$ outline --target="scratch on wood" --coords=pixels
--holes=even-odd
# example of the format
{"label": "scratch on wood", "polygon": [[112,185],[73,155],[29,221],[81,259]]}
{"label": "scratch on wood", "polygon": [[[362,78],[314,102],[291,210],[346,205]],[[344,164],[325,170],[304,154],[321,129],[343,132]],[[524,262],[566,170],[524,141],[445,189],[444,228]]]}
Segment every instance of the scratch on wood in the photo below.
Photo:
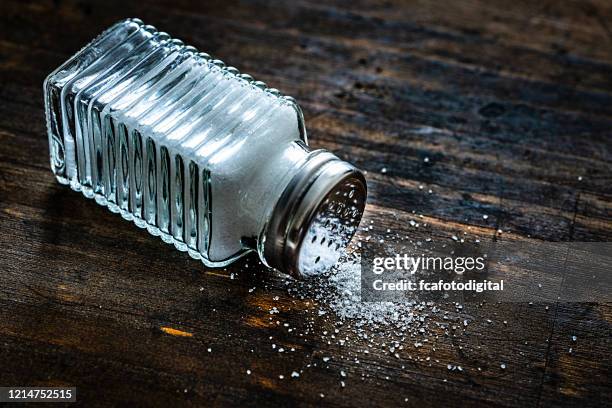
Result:
{"label": "scratch on wood", "polygon": [[192,333],[168,327],[161,326],[160,328],[164,333],[179,337],[193,337]]}
{"label": "scratch on wood", "polygon": [[224,278],[228,278],[229,276],[230,275],[224,274],[223,274],[211,271],[206,271],[205,274],[215,276]]}
{"label": "scratch on wood", "polygon": [[245,318],[245,323],[247,326],[260,328],[269,327],[270,325],[269,321],[266,321],[264,318],[255,316],[251,316],[246,319]]}

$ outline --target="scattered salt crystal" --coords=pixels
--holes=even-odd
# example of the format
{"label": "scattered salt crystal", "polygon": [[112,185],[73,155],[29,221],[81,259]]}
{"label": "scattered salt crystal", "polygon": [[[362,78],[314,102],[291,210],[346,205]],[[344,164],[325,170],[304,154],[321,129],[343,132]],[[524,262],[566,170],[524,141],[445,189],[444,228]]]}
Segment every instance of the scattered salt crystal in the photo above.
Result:
{"label": "scattered salt crystal", "polygon": [[422,160],[426,163],[427,163],[431,160],[427,157],[426,157]]}
{"label": "scattered salt crystal", "polygon": [[328,362],[330,359],[330,357],[323,357],[322,359],[324,362]]}
{"label": "scattered salt crystal", "polygon": [[382,172],[383,174],[387,173],[387,168],[383,167],[381,170],[381,174]]}
{"label": "scattered salt crystal", "polygon": [[572,337],[572,341],[575,342],[577,341],[577,336],[573,335]]}
{"label": "scattered salt crystal", "polygon": [[503,363],[500,365],[501,369],[506,369],[506,364]]}
{"label": "scattered salt crystal", "polygon": [[300,375],[298,372],[294,371],[291,373],[291,377],[293,378],[297,378],[301,376]]}
{"label": "scattered salt crystal", "polygon": [[490,217],[489,216],[485,214],[485,215],[482,216],[483,219],[486,220]]}
{"label": "scattered salt crystal", "polygon": [[279,375],[279,379],[282,379],[280,380],[284,379],[284,375]]}
{"label": "scattered salt crystal", "polygon": [[251,375],[251,370],[246,369],[248,370],[246,370],[247,375]]}

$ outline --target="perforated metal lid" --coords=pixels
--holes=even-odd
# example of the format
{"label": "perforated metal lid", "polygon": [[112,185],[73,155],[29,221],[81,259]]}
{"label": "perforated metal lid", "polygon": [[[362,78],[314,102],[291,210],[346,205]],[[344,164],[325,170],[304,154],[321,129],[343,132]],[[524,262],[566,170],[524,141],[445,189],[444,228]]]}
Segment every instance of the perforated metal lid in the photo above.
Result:
{"label": "perforated metal lid", "polygon": [[271,221],[267,231],[264,252],[265,260],[273,267],[296,277],[305,277],[319,274],[330,269],[344,252],[356,230],[361,219],[365,205],[367,193],[365,178],[359,170],[328,152],[314,152],[312,157],[294,178],[277,204]]}

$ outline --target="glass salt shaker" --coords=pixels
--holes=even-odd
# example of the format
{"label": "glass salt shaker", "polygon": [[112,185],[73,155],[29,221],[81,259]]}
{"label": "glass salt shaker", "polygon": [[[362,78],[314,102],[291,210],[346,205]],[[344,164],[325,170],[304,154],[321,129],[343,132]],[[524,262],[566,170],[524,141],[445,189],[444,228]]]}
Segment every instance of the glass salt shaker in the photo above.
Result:
{"label": "glass salt shaker", "polygon": [[52,170],[58,180],[117,213],[208,266],[222,267],[255,250],[264,264],[297,277],[314,275],[327,270],[335,264],[354,234],[361,218],[366,200],[366,184],[363,173],[325,150],[312,150],[308,147],[302,112],[294,100],[205,54],[136,19],[127,19],[109,28],[47,77],[43,86]]}

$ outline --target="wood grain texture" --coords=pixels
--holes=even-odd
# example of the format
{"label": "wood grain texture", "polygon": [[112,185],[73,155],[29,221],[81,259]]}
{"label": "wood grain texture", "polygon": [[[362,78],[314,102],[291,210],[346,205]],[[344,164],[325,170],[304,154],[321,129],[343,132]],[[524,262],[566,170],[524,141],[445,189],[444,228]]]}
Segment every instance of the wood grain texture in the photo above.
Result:
{"label": "wood grain texture", "polygon": [[[313,318],[305,301],[288,296],[283,278],[260,267],[253,256],[223,270],[211,270],[56,182],[50,172],[41,87],[45,76],[107,26],[124,17],[138,17],[297,98],[304,111],[311,144],[331,150],[367,171],[370,194],[365,223],[375,219],[374,233],[384,234],[386,229],[418,239],[445,239],[464,231],[481,239],[501,239],[567,241],[612,241],[612,7],[611,2],[459,0],[445,3],[366,0],[315,2],[214,1],[39,1],[3,0],[0,11],[0,385],[77,385],[79,402],[86,406],[250,405],[411,406],[602,406],[612,398],[610,360],[612,307],[608,304],[554,304],[548,309],[520,304],[484,304],[469,310],[475,322],[463,337],[441,337],[435,346],[403,353],[400,360],[380,349],[357,361],[348,352],[314,334],[298,337],[268,319],[271,305],[281,310],[275,319],[302,330]],[[431,227],[417,231],[408,226],[413,213],[425,215]],[[277,377],[317,362],[297,380]],[[323,316],[312,323],[322,330],[334,327]],[[297,351],[281,354],[269,347],[272,342]],[[449,372],[446,363],[463,365],[464,373]],[[346,388],[340,386],[339,370],[348,372]],[[321,356],[333,356],[329,364],[322,364]]]}

